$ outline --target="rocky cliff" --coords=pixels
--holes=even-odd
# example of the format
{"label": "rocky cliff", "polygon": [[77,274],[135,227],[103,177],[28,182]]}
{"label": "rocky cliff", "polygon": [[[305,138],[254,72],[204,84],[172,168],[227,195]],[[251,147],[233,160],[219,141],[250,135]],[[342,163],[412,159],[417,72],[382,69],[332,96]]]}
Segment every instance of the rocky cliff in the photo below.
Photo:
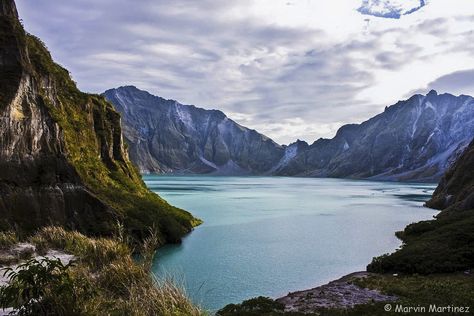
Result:
{"label": "rocky cliff", "polygon": [[462,154],[457,161],[445,174],[442,178],[431,199],[426,204],[430,207],[438,209],[446,209],[465,210],[474,209],[474,139],[466,150]]}
{"label": "rocky cliff", "polygon": [[2,227],[15,225],[27,232],[47,224],[58,224],[92,234],[110,234],[117,221],[122,221],[135,236],[142,237],[152,225],[158,230],[164,241],[175,241],[191,229],[195,221],[189,213],[175,208],[147,190],[138,173],[129,160],[122,138],[120,116],[103,97],[80,92],[65,69],[54,63],[44,44],[37,38],[25,32],[19,21],[14,0],[2,0],[0,7],[0,164],[0,217]]}
{"label": "rocky cliff", "polygon": [[143,172],[174,172],[232,174],[252,174],[298,176],[362,178],[382,180],[415,181],[438,181],[445,171],[469,143],[474,133],[474,99],[468,96],[438,95],[434,90],[426,95],[417,95],[386,108],[384,112],[360,124],[351,124],[341,127],[333,139],[318,139],[311,146],[301,141],[285,146],[280,146],[265,136],[237,124],[219,111],[203,109],[160,98],[132,87],[122,87],[104,92],[106,97],[123,116],[125,136],[130,146],[130,156]]}
{"label": "rocky cliff", "polygon": [[360,124],[352,124],[341,127],[333,139],[320,139],[298,154],[276,174],[333,177],[364,178],[390,180],[400,180],[437,181],[470,142],[474,134],[474,99],[469,96],[455,96],[448,94],[438,95],[434,90],[426,95],[415,95],[408,99],[386,108],[384,112]]}
{"label": "rocky cliff", "polygon": [[139,167],[141,172],[209,173],[222,175],[243,174],[262,174],[268,172],[279,163],[285,152],[285,148],[277,144],[265,136],[235,123],[220,111],[214,110],[207,110],[189,105],[184,105],[172,100],[168,100],[155,96],[131,86],[106,91],[104,95],[124,117],[124,134],[130,146],[130,157]]}

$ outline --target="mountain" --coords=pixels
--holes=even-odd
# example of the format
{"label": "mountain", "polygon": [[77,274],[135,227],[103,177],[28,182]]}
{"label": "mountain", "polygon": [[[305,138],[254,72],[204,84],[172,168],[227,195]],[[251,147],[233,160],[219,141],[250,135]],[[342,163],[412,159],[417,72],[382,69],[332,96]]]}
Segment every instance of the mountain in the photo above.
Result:
{"label": "mountain", "polygon": [[280,162],[286,151],[284,146],[280,146],[267,137],[255,131],[244,127],[231,120],[222,111],[212,110],[207,110],[190,105],[184,105],[172,100],[168,100],[155,96],[131,86],[126,86],[115,89],[107,90],[104,95],[122,115],[123,119],[125,137],[129,144],[130,157],[138,166],[141,172],[209,173],[226,175],[235,174],[261,174],[270,172]]}
{"label": "mountain", "polygon": [[178,240],[198,222],[189,213],[173,207],[146,188],[139,174],[129,159],[123,142],[120,116],[102,96],[86,94],[79,91],[66,69],[54,63],[44,44],[38,38],[25,32],[19,20],[14,0],[2,0],[0,7],[0,197],[0,227],[5,229],[14,226],[28,233],[45,225],[60,225],[94,235],[111,235],[116,229],[117,222],[121,221],[132,235],[141,239],[153,227],[164,242]]}
{"label": "mountain", "polygon": [[433,220],[423,221],[408,225],[402,232],[397,232],[397,236],[403,241],[403,246],[395,252],[375,258],[368,266],[368,271],[389,273],[417,273],[422,274],[443,273],[470,270],[474,265],[474,139],[445,174],[441,180],[431,199],[425,205],[442,210]]}
{"label": "mountain", "polygon": [[438,95],[434,90],[426,95],[415,95],[386,108],[384,112],[360,124],[343,125],[332,139],[320,139],[310,145],[300,140],[287,146],[281,146],[255,131],[241,126],[228,118],[220,111],[203,109],[154,96],[132,86],[107,90],[104,95],[123,116],[124,134],[130,146],[130,157],[139,167],[141,172],[173,172],[227,174],[257,174],[266,175],[356,178],[403,181],[437,181],[468,144],[474,133],[474,99],[468,96]]}
{"label": "mountain", "polygon": [[449,166],[469,143],[474,134],[474,98],[465,95],[455,96],[448,94],[438,95],[434,90],[426,95],[417,95],[386,108],[384,112],[360,124],[351,124],[341,127],[333,139],[319,139],[297,155],[283,168],[276,173],[280,175],[288,175],[376,179],[381,180],[406,180],[429,181],[438,180]]}

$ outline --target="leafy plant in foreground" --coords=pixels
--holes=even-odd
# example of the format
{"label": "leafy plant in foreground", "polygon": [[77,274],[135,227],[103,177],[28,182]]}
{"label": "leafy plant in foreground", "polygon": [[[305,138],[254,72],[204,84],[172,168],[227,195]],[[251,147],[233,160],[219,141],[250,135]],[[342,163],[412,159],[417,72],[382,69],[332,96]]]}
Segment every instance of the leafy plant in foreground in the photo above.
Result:
{"label": "leafy plant in foreground", "polygon": [[80,315],[81,313],[79,302],[91,296],[92,292],[89,284],[85,282],[79,282],[72,278],[68,270],[74,264],[71,262],[65,265],[57,258],[44,258],[40,259],[32,259],[20,265],[16,268],[8,268],[4,269],[4,274],[10,281],[8,285],[0,288],[0,308],[14,307],[17,315]]}

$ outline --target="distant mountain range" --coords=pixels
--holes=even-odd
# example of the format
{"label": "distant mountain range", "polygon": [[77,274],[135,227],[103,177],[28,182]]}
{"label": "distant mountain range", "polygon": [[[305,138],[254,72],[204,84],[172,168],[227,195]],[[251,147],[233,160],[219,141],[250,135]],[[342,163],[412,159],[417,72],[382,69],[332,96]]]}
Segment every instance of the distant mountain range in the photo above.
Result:
{"label": "distant mountain range", "polygon": [[319,139],[310,145],[300,140],[287,146],[278,144],[260,133],[237,124],[220,111],[204,109],[155,96],[130,85],[106,91],[104,95],[122,115],[124,134],[129,146],[130,158],[139,168],[142,173],[205,173],[225,175],[270,175],[359,178],[402,181],[437,181],[449,166],[470,142],[474,135],[474,99],[469,96],[438,95],[434,90],[425,96],[417,94],[386,108],[384,112],[360,124],[343,125],[333,139]]}
{"label": "distant mountain range", "polygon": [[129,144],[130,157],[142,172],[216,173],[221,174],[260,174],[270,170],[279,163],[280,158],[284,156],[285,148],[277,144],[267,137],[255,131],[244,127],[231,120],[221,111],[204,109],[181,104],[173,100],[166,100],[133,87],[129,86],[106,91],[104,95],[115,107],[122,114],[125,137]]}

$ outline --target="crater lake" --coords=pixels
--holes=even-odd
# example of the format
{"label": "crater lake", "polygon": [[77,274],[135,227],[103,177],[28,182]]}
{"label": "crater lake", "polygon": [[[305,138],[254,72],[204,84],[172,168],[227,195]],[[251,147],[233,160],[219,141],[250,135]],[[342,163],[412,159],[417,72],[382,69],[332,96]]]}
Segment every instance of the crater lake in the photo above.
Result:
{"label": "crater lake", "polygon": [[204,221],[178,245],[169,245],[159,249],[154,259],[153,272],[160,276],[170,276],[183,286],[194,302],[200,304],[206,309],[214,311],[226,305],[261,295],[275,298],[283,296],[289,292],[311,288],[323,284],[352,272],[364,270],[373,257],[393,251],[402,244],[395,236],[395,232],[401,230],[410,223],[431,218],[438,212],[422,206],[435,189],[435,184],[424,184],[317,178],[261,177],[182,176],[145,175],[144,180],[148,187],[175,206],[183,208]]}

